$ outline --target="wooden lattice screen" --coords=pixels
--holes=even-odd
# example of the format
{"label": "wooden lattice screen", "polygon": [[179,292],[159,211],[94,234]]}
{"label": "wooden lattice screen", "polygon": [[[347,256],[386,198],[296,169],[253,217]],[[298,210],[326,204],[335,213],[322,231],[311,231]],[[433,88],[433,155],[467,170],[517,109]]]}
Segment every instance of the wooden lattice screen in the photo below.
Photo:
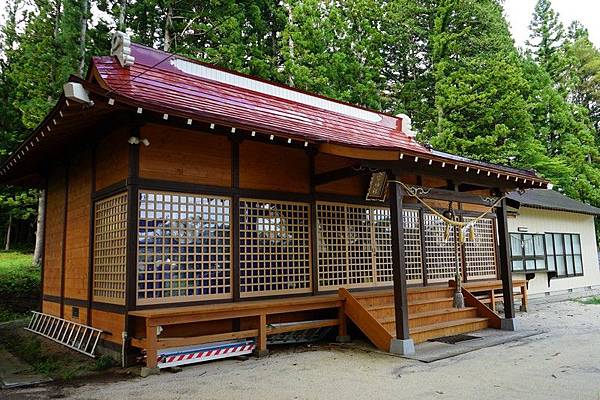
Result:
{"label": "wooden lattice screen", "polygon": [[93,297],[95,301],[124,305],[126,288],[126,252],[127,230],[127,193],[123,193],[95,202],[94,225],[93,260]]}
{"label": "wooden lattice screen", "polygon": [[139,191],[137,300],[137,304],[147,304],[182,301],[231,298],[231,259],[230,198],[204,195],[147,191]]}
{"label": "wooden lattice screen", "polygon": [[239,234],[240,250],[240,297],[283,294],[304,293],[311,291],[310,215],[310,208],[308,204],[302,203],[249,199],[240,199],[240,230]]}
{"label": "wooden lattice screen", "polygon": [[[495,255],[496,244],[494,220],[490,218],[482,218],[476,222],[474,227],[475,231],[475,241],[466,240],[464,248],[465,250],[466,274],[468,279],[495,279],[497,276],[496,253]],[[465,217],[463,221],[468,222],[475,219],[470,217]]]}
{"label": "wooden lattice screen", "polygon": [[[328,290],[343,287],[353,288],[391,285],[393,281],[392,274],[390,215],[389,208],[320,202],[317,205],[318,233],[318,269],[319,289]],[[407,277],[409,283],[421,283],[422,271],[419,220],[417,210],[404,210]]]}
{"label": "wooden lattice screen", "polygon": [[409,210],[405,209],[403,214],[404,222],[404,241],[405,251],[406,279],[408,284],[421,284],[423,279],[422,249],[421,244],[421,234],[419,212],[418,210]]}
{"label": "wooden lattice screen", "polygon": [[424,244],[427,261],[428,282],[434,283],[437,282],[446,282],[450,279],[454,279],[456,268],[457,261],[462,269],[462,262],[459,248],[457,253],[454,229],[450,229],[450,234],[448,240],[444,240],[445,227],[446,225],[442,219],[435,215],[430,213],[424,213],[423,217],[424,229]]}

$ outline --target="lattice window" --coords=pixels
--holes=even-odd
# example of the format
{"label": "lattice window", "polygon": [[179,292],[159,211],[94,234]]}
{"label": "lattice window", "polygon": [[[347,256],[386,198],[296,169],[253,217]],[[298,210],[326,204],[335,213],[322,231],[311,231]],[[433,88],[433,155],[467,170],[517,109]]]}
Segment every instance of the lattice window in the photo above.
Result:
{"label": "lattice window", "polygon": [[[391,240],[390,212],[388,208],[374,208],[372,211],[376,248],[376,267],[377,277],[376,282],[379,284],[393,284]],[[420,230],[419,214],[418,210],[403,209],[404,225],[404,235],[405,257],[407,279],[407,283],[412,284],[417,284],[422,283],[421,235]]]}
{"label": "lattice window", "polygon": [[376,250],[375,254],[376,276],[376,282],[382,284],[393,285],[392,258],[392,250],[390,212],[388,208],[375,208],[372,210],[374,237]]}
{"label": "lattice window", "polygon": [[139,201],[137,285],[137,304],[144,304],[228,298],[232,298],[231,281],[231,244],[230,213],[231,199],[223,197],[148,191],[140,191]]}
{"label": "lattice window", "polygon": [[[496,247],[494,231],[494,221],[490,218],[483,218],[478,220],[474,227],[475,231],[475,240],[473,241],[466,239],[465,244],[466,275],[468,279],[473,279],[496,278],[497,274],[495,249]],[[474,218],[465,217],[463,221],[468,222],[474,220]]]}
{"label": "lattice window", "polygon": [[239,234],[240,248],[240,297],[280,294],[311,292],[310,229],[310,210],[308,204],[264,200],[240,199],[240,230]]}
{"label": "lattice window", "polygon": [[356,286],[370,285],[375,283],[373,255],[375,251],[374,246],[373,233],[371,227],[372,223],[371,218],[371,209],[367,207],[355,206],[346,206],[346,233],[348,257],[348,283],[349,287]]}
{"label": "lattice window", "polygon": [[404,242],[405,252],[406,274],[407,283],[420,284],[422,283],[423,276],[422,271],[422,259],[421,236],[419,211],[415,210],[404,210],[403,216],[404,218]]}
{"label": "lattice window", "polygon": [[[317,209],[319,245],[318,254],[319,289],[332,289],[340,287],[367,287],[391,285],[393,281],[392,266],[390,212],[388,208],[328,203],[317,203]],[[418,210],[404,210],[406,263],[408,279],[411,283],[421,282],[422,276],[420,234]]]}
{"label": "lattice window", "polygon": [[348,265],[348,259],[346,239],[346,206],[342,204],[324,203],[318,203],[317,208],[318,230],[318,270],[319,288],[327,287],[336,288],[348,285],[347,267]]}
{"label": "lattice window", "polygon": [[444,239],[446,225],[442,219],[433,214],[428,213],[424,213],[423,217],[424,221],[424,241],[427,260],[428,282],[444,282],[455,277],[456,265],[458,261],[460,269],[462,263],[460,253],[457,255],[456,243],[454,229],[450,229],[450,234],[448,240]]}
{"label": "lattice window", "polygon": [[127,192],[99,201],[95,203],[93,274],[93,295],[95,301],[125,305],[126,279],[126,253],[127,231]]}

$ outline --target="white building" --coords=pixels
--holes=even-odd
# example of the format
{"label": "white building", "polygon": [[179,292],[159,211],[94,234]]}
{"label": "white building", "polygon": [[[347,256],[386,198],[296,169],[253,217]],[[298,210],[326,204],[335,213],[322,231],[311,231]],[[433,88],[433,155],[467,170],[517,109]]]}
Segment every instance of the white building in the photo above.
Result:
{"label": "white building", "polygon": [[600,290],[600,271],[594,218],[600,215],[600,209],[580,202],[554,191],[543,189],[533,189],[521,194],[514,192],[508,197],[521,203],[520,208],[509,215],[508,222],[511,238],[511,259],[514,279],[528,279],[529,298],[534,299],[549,296],[570,296],[591,294]]}

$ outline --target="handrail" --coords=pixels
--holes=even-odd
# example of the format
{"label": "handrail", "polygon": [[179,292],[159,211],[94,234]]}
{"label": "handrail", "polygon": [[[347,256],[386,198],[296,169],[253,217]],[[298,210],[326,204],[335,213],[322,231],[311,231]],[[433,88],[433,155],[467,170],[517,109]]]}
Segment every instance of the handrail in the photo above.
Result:
{"label": "handrail", "polygon": [[393,338],[391,334],[381,325],[379,321],[372,316],[346,288],[340,288],[338,291],[340,298],[344,300],[344,312],[358,327],[378,349],[386,352],[390,351],[391,342]]}
{"label": "handrail", "polygon": [[497,329],[501,329],[501,318],[493,311],[480,301],[470,292],[467,289],[463,288],[462,289],[465,305],[471,307],[476,307],[478,315],[484,317],[488,318],[488,323],[490,327]]}

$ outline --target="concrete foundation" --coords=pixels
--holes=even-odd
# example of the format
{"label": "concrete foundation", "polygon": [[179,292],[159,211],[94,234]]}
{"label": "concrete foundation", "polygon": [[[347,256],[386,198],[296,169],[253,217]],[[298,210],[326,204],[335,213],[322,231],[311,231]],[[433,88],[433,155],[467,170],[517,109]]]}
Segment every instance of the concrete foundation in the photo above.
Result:
{"label": "concrete foundation", "polygon": [[510,331],[517,331],[519,327],[518,321],[514,318],[502,318],[501,321],[501,330]]}
{"label": "concrete foundation", "polygon": [[152,368],[142,367],[140,371],[140,376],[143,378],[147,377],[151,375],[158,375],[160,374],[160,370],[158,367],[154,368]]}
{"label": "concrete foundation", "polygon": [[269,350],[261,350],[255,349],[253,353],[256,357],[260,358],[265,357],[269,355]]}
{"label": "concrete foundation", "polygon": [[336,342],[339,343],[350,343],[351,341],[351,337],[347,335],[345,336],[336,336]]}
{"label": "concrete foundation", "polygon": [[402,355],[411,355],[415,353],[415,347],[414,343],[412,339],[407,339],[403,340],[399,339],[392,339],[390,346],[390,353]]}

